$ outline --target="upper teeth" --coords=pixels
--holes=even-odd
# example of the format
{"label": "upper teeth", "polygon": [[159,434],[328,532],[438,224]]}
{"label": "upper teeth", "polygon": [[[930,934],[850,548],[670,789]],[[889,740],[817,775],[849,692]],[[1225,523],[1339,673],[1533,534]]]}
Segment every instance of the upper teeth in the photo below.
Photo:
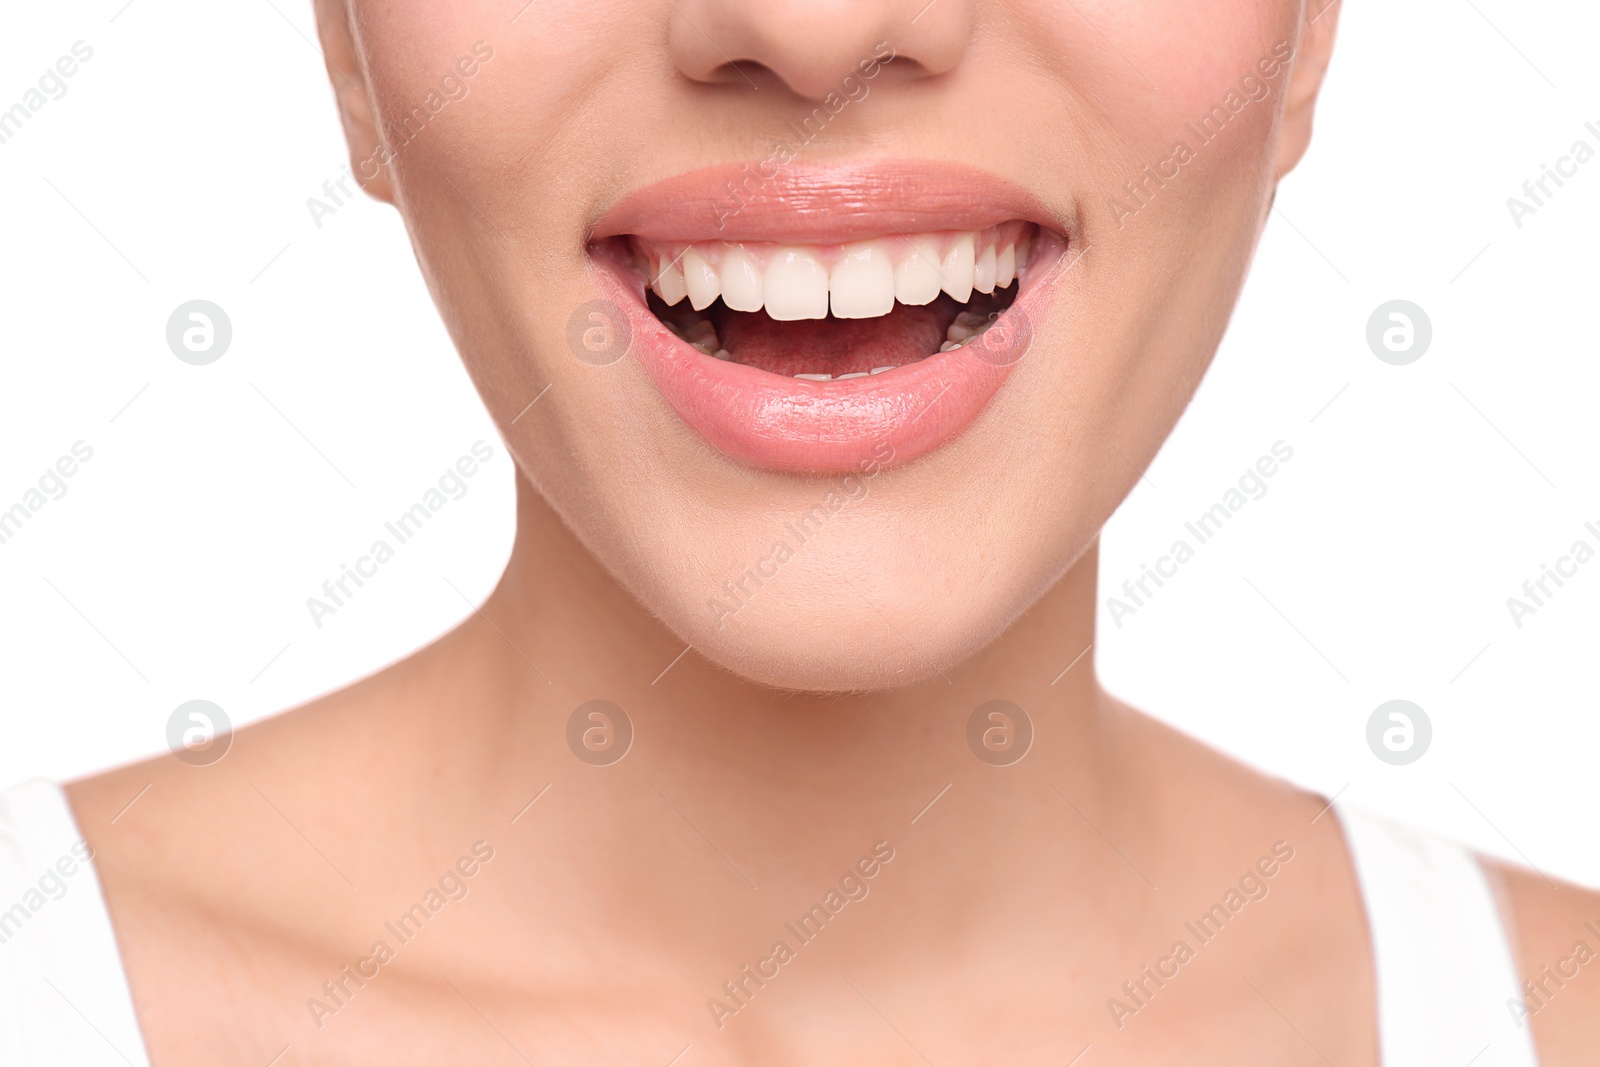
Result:
{"label": "upper teeth", "polygon": [[750,242],[638,243],[650,269],[652,290],[669,306],[688,298],[694,310],[704,309],[721,297],[730,310],[750,312],[764,309],[771,318],[783,321],[806,319],[878,317],[890,312],[895,302],[911,305],[928,304],[943,291],[959,302],[967,302],[974,291],[986,293],[1009,286],[1027,263],[1033,228],[1019,222],[985,230],[890,237],[833,246],[783,245]]}

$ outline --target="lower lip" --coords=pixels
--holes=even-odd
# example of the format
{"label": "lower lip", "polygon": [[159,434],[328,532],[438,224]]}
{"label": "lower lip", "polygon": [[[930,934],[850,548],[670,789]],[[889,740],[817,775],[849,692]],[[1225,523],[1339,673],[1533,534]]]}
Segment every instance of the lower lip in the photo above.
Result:
{"label": "lower lip", "polygon": [[1065,248],[1061,238],[1043,231],[1036,238],[1034,259],[1019,282],[1019,297],[992,327],[969,344],[878,375],[823,382],[790,378],[704,355],[668,331],[646,306],[642,281],[622,264],[602,260],[601,286],[620,309],[630,328],[632,354],[674,411],[705,440],[731,458],[759,468],[784,472],[843,473],[908,462],[944,446],[965,431],[985,408],[1026,353]]}

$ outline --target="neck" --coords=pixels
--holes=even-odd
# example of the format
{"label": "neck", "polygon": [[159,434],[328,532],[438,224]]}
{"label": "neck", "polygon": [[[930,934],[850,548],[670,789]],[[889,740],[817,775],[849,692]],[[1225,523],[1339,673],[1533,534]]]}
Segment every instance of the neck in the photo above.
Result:
{"label": "neck", "polygon": [[[1007,850],[1042,817],[1058,845],[1083,837],[1088,856],[1104,856],[1096,830],[1071,814],[1065,796],[1086,813],[1109,803],[1112,711],[1094,679],[1092,652],[1096,558],[1093,549],[998,640],[970,659],[905,689],[861,694],[810,694],[775,691],[743,680],[688,650],[605,572],[532,488],[519,479],[518,536],[502,582],[482,610],[439,646],[454,654],[430,657],[440,671],[419,667],[418,678],[453,709],[450,723],[429,727],[430,759],[442,744],[475,748],[464,761],[485,788],[505,793],[484,800],[512,811],[550,783],[549,807],[583,806],[584,818],[554,820],[557,837],[619,868],[670,870],[686,851],[752,884],[805,884],[880,840],[898,841],[942,823],[927,847],[949,852],[949,871],[973,870],[976,850]],[[569,719],[580,705],[597,698],[615,703],[631,722],[634,739],[624,759],[606,766],[585,765],[567,746]],[[972,727],[975,711],[998,699],[1021,708],[1026,720],[1005,709]],[[1006,766],[1007,745],[1031,729],[1033,738],[1023,758]],[[603,741],[607,722],[591,718],[592,738]],[[604,827],[637,829],[645,819],[652,832],[606,833]],[[514,781],[500,781],[507,765],[519,768]]]}

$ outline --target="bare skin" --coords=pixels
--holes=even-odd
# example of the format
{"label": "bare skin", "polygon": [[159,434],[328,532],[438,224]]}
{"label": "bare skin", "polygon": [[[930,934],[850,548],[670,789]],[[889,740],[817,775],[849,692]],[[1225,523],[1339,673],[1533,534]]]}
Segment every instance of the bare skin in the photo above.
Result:
{"label": "bare skin", "polygon": [[[888,696],[813,698],[752,688],[689,654],[652,686],[677,649],[672,635],[648,623],[530,492],[523,492],[521,536],[504,582],[479,615],[429,649],[345,691],[239,733],[226,759],[203,769],[165,758],[74,784],[69,794],[95,854],[155,1064],[265,1063],[289,1046],[280,1063],[665,1063],[687,1045],[701,1063],[933,1063],[1063,1062],[1091,1043],[1098,1063],[1376,1063],[1374,986],[1364,918],[1343,839],[1323,800],[1249,771],[1105,696],[1084,659],[1052,687],[1057,665],[1088,643],[1093,601],[1092,554],[996,645],[943,678]],[[848,869],[881,840],[895,850],[856,902],[719,1029],[706,1005]],[[1506,874],[1525,972],[1565,955],[1598,904],[1593,894]],[[973,759],[963,736],[970,709],[999,693],[1033,711],[1036,744],[1019,764],[997,769]],[[569,710],[599,692],[631,711],[638,735],[626,758],[606,768],[580,763],[563,741]],[[1544,1063],[1582,1063],[1600,983],[1574,982],[1533,1021]],[[1294,852],[1266,882],[1270,890],[1203,947],[1186,929],[1280,841]],[[494,854],[410,944],[385,929],[481,840]],[[1198,950],[1140,1011],[1117,1022],[1106,1003],[1181,939]],[[395,957],[320,1026],[309,1001],[382,938]]]}
{"label": "bare skin", "polygon": [[[815,26],[795,7],[700,0],[535,6],[513,33],[500,3],[321,1],[318,19],[354,164],[371,194],[398,204],[443,314],[519,469],[519,535],[503,582],[480,613],[427,649],[348,689],[238,733],[223,761],[204,768],[165,758],[74,783],[68,792],[98,869],[155,1064],[1033,1064],[1176,1063],[1377,1064],[1371,945],[1348,851],[1326,801],[1241,767],[1108,697],[1087,658],[1059,674],[1093,639],[1095,534],[1158,447],[1210,361],[1267,212],[1268,190],[1303,155],[1336,18],[1281,0],[1145,7],[1091,4],[1104,39],[1049,5],[952,1],[842,5]],[[720,159],[737,159],[829,85],[881,33],[895,33],[901,58],[826,150],[834,157],[966,158],[975,127],[991,133],[986,161],[1080,223],[1088,257],[1036,334],[1041,352],[1012,378],[989,416],[940,452],[883,473],[811,567],[797,563],[730,627],[714,628],[703,612],[707,575],[752,556],[773,521],[815,493],[803,480],[732,468],[690,435],[625,361],[606,377],[566,356],[566,311],[592,296],[585,229],[633,185]],[[1292,72],[1124,228],[1094,198],[1133,175],[1281,40],[1298,45]],[[1556,964],[1600,911],[1597,896],[1509,870],[1499,878],[1524,973]],[[497,29],[492,66],[425,136],[369,174],[384,134],[488,26]],[[1571,980],[1532,1022],[1547,1067],[1585,1062],[1600,1012],[1600,977]],[[1026,708],[1037,734],[1025,759],[1002,768],[979,761],[966,743],[972,710],[997,698]],[[566,743],[572,709],[598,697],[625,708],[636,729],[631,751],[609,767],[581,762]],[[785,929],[855,868],[865,889],[806,944]],[[1254,871],[1262,893],[1204,942],[1188,928]],[[782,938],[794,953],[745,1001],[726,992]],[[763,80],[751,94],[698,27],[713,26]],[[983,513],[1008,532],[974,544],[972,514],[980,485]],[[1190,956],[1157,987],[1147,975],[1183,941]],[[421,901],[428,918],[404,939],[389,927]],[[881,592],[882,609],[848,595],[851,578]],[[537,417],[516,419],[548,387]],[[669,26],[665,44],[638,27]]]}
{"label": "bare skin", "polygon": [[[1356,888],[1336,822],[1320,799],[1253,774],[1106,697],[1085,659],[1052,687],[1059,666],[1091,640],[1093,554],[1000,641],[944,678],[888,695],[820,698],[759,690],[689,655],[651,685],[681,646],[646,620],[532,495],[524,491],[520,540],[504,583],[478,616],[434,646],[346,691],[241,732],[220,764],[201,769],[167,758],[75,784],[70,796],[96,856],[155,1063],[265,1063],[289,1044],[283,1063],[522,1061],[585,1063],[666,1062],[687,1044],[699,1063],[875,1063],[951,1062],[1063,1062],[1088,1043],[1103,1062],[1260,1062],[1373,1064],[1372,975]],[[895,851],[855,902],[719,1030],[705,1004],[799,916],[880,840]],[[480,839],[495,851],[454,901],[320,1029],[306,1002],[379,939],[399,944],[383,924],[401,914]],[[1119,1030],[1106,1002],[1181,939],[1199,946],[1183,925],[1206,911],[1279,841],[1294,849],[1253,903]],[[584,765],[565,746],[566,715],[599,692],[629,710],[638,731],[632,751],[612,767]],[[971,709],[999,694],[1031,710],[1038,736],[1024,760],[1004,769],[975,760],[964,739]],[[110,820],[148,783],[154,785],[114,824]]]}

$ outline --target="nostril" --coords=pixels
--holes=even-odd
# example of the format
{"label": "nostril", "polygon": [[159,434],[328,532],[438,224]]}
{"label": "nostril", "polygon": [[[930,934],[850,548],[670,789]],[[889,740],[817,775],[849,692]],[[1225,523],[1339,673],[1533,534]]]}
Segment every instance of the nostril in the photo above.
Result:
{"label": "nostril", "polygon": [[[792,70],[786,74],[758,60],[741,58],[728,60],[706,71],[694,74],[683,72],[700,84],[764,92],[780,98],[795,98],[820,104],[832,97],[839,98],[861,94],[860,86],[875,79],[883,80],[892,56],[881,58],[868,51],[860,60],[841,64],[820,64],[802,71]],[[918,64],[902,62],[896,65],[902,71],[912,71]]]}
{"label": "nostril", "polygon": [[784,85],[782,78],[764,64],[754,60],[733,60],[722,64],[714,69],[705,77],[699,80],[712,84],[744,86],[757,90],[777,88]]}
{"label": "nostril", "polygon": [[892,81],[904,83],[948,73],[959,65],[971,39],[973,0],[810,0],[805,4],[736,0],[673,0],[667,37],[674,64],[690,80],[713,85],[742,85],[758,90],[779,89],[808,100],[824,101],[831,92],[842,95],[861,82],[878,78],[892,63]]}

